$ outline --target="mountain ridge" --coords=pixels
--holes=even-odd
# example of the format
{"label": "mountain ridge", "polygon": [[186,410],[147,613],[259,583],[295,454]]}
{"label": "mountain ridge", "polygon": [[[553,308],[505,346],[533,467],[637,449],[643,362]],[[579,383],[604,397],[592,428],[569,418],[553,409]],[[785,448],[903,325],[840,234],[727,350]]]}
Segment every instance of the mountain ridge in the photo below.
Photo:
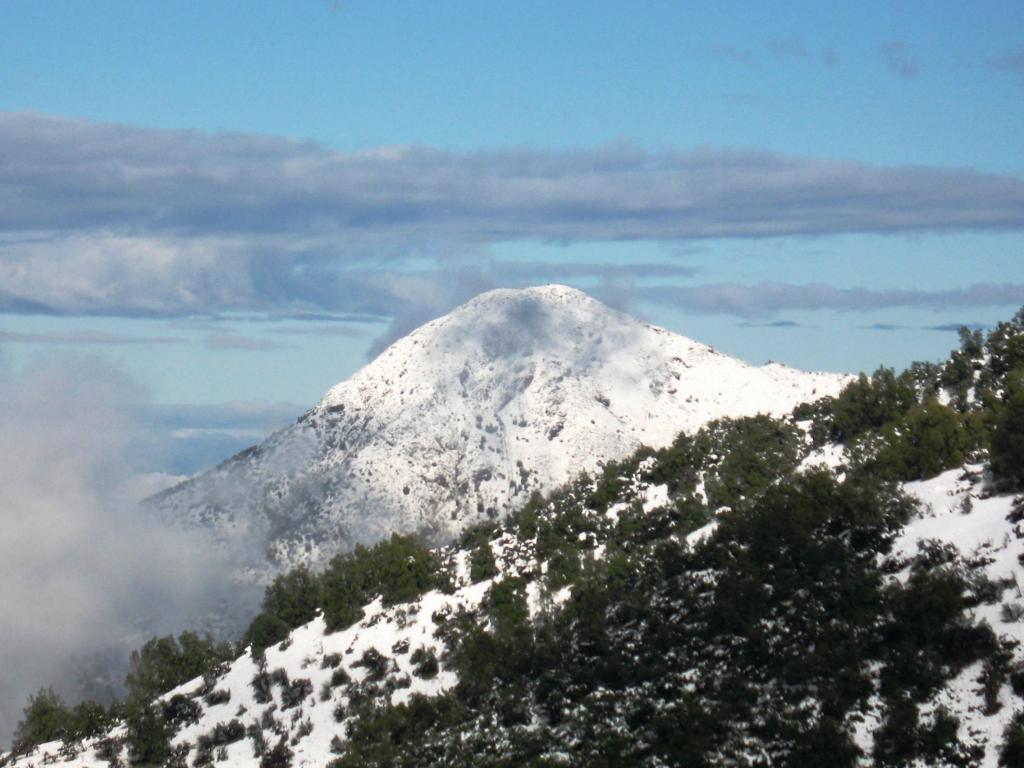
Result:
{"label": "mountain ridge", "polygon": [[692,431],[717,417],[789,412],[797,403],[836,393],[848,378],[836,374],[804,373],[774,363],[755,368],[692,340],[634,319],[566,286],[490,290],[397,341],[349,379],[338,384],[295,423],[208,472],[155,496],[150,504],[177,525],[212,527],[225,542],[264,541],[267,560],[282,567],[321,563],[333,553],[398,532],[417,532],[436,544],[450,540],[462,527],[485,517],[496,518],[523,504],[534,492],[547,492],[582,472],[596,472],[604,462],[626,456],[641,445],[664,447],[681,431]]}

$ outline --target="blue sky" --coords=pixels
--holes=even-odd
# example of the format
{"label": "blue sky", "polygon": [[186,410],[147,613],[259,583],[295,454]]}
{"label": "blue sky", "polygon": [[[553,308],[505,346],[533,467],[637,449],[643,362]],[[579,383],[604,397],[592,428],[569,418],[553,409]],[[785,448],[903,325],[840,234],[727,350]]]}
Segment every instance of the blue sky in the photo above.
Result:
{"label": "blue sky", "polygon": [[[1020,2],[787,3],[571,2],[168,2],[0,1],[0,373],[11,376],[34,361],[98,356],[148,390],[147,421],[185,438],[206,436],[205,461],[298,413],[395,336],[489,287],[557,281],[574,284],[634,313],[756,363],[771,358],[806,368],[857,370],[937,358],[957,342],[953,327],[1007,319],[1024,301],[1024,9]],[[174,469],[194,469],[178,456]]]}

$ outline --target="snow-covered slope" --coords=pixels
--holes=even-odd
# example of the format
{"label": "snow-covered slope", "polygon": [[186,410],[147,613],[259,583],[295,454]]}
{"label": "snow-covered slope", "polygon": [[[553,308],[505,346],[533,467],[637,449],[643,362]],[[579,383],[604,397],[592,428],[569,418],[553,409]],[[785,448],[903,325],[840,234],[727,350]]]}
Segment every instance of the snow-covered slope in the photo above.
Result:
{"label": "snow-covered slope", "polygon": [[[894,555],[911,558],[923,543],[930,542],[953,546],[977,574],[1009,587],[1003,590],[1000,601],[980,604],[968,611],[972,618],[987,622],[998,637],[1016,643],[1011,663],[1024,662],[1024,598],[1020,586],[1024,581],[1024,568],[1020,526],[1009,519],[1016,497],[1008,495],[989,495],[983,485],[983,465],[968,466],[948,471],[928,480],[904,484],[905,490],[922,503],[922,513],[905,527],[895,542]],[[1011,686],[1005,683],[999,687],[997,711],[986,711],[983,681],[984,663],[978,662],[966,667],[922,709],[922,719],[927,722],[940,707],[960,720],[960,740],[984,750],[978,768],[995,768],[999,763],[999,750],[1006,727],[1018,710]],[[869,712],[858,729],[859,743],[866,750],[870,745],[873,729],[880,723],[876,713]]]}
{"label": "snow-covered slope", "polygon": [[[346,629],[330,634],[321,616],[292,632],[286,642],[267,649],[262,662],[246,652],[213,680],[196,679],[160,697],[163,702],[182,696],[197,708],[194,721],[178,729],[171,743],[181,746],[188,765],[201,763],[199,745],[223,737],[215,763],[227,766],[259,765],[260,757],[278,741],[289,746],[294,767],[327,765],[344,741],[358,702],[372,698],[397,704],[408,701],[414,693],[434,696],[454,687],[458,677],[444,664],[426,671],[416,660],[419,649],[440,660],[444,655],[445,624],[452,616],[477,609],[491,585],[507,576],[527,574],[530,610],[535,613],[546,600],[558,603],[569,588],[545,597],[538,575],[544,571],[531,544],[506,533],[490,542],[500,574],[473,584],[468,577],[467,551],[451,550],[456,578],[452,594],[430,591],[412,602],[386,607],[378,599],[366,606],[364,619]],[[905,489],[923,503],[919,515],[903,528],[895,543],[893,556],[913,557],[922,541],[936,541],[954,545],[968,562],[995,581],[1020,583],[1024,577],[1018,528],[1008,516],[1013,505],[1013,496],[986,496],[980,466],[967,466],[922,482],[906,484]],[[967,666],[920,708],[923,723],[941,708],[958,718],[960,740],[981,750],[980,766],[996,768],[1004,730],[1017,708],[1008,682],[1001,685],[998,711],[987,710],[981,681],[982,663]],[[122,761],[126,756],[121,725],[104,737],[75,744],[48,743],[13,761],[15,768],[51,763],[76,768],[101,768],[112,748]],[[1024,600],[1017,589],[1004,590],[1002,602],[978,605],[971,612],[988,621],[999,636],[1024,642]],[[623,492],[623,499],[637,499],[647,514],[671,502],[664,486],[634,480]],[[882,719],[874,703],[854,720],[856,737],[866,756],[859,764],[871,765],[872,738]],[[693,546],[708,533],[703,528],[691,536]],[[1024,660],[1024,647],[1015,648],[1014,661]],[[621,502],[607,512],[611,517],[628,503]],[[603,547],[596,547],[588,556],[602,558]],[[904,579],[905,572],[890,577]]]}
{"label": "snow-covered slope", "polygon": [[664,447],[681,431],[691,431],[718,417],[788,412],[798,403],[836,393],[847,379],[839,375],[801,372],[774,363],[755,368],[689,339],[636,320],[570,288],[556,285],[528,289],[490,291],[399,340],[352,378],[335,386],[298,422],[204,474],[154,498],[159,512],[181,525],[210,525],[223,539],[265,543],[274,569],[308,561],[314,564],[358,542],[374,541],[393,532],[420,532],[436,543],[445,541],[467,524],[485,516],[496,517],[525,503],[533,491],[548,492],[583,471],[592,471],[606,461],[627,456],[641,444]]}

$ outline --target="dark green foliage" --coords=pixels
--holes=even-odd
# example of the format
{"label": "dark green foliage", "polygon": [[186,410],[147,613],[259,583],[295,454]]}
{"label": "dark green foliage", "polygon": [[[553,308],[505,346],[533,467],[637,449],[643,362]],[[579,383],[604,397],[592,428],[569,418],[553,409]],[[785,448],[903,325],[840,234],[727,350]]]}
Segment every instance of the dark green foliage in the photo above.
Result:
{"label": "dark green foliage", "polygon": [[1024,490],[1024,366],[1012,372],[1005,377],[1003,395],[993,402],[990,420],[990,465],[993,478],[998,488],[1005,491],[1013,491]]}
{"label": "dark green foliage", "polygon": [[91,701],[83,701],[71,708],[69,714],[67,738],[74,740],[98,736],[110,728],[115,719],[111,710],[98,703]]}
{"label": "dark green foliage", "polygon": [[532,636],[525,591],[525,581],[519,578],[511,578],[493,584],[485,596],[481,609],[491,628],[486,629],[477,622],[470,620],[461,629],[458,646],[454,652],[453,664],[459,676],[458,690],[461,698],[470,703],[478,701],[489,692],[497,680],[511,681],[529,669],[532,646]]}
{"label": "dark green foliage", "polygon": [[394,535],[371,548],[357,546],[353,553],[334,557],[320,579],[321,601],[328,630],[334,631],[350,625],[362,617],[362,606],[378,596],[388,605],[411,600],[437,585],[440,568],[433,553],[419,542],[415,536]]}
{"label": "dark green foliage", "polygon": [[211,764],[214,760],[214,751],[245,738],[246,734],[246,728],[239,720],[235,719],[225,723],[217,723],[211,731],[198,737],[196,744],[196,755],[194,765],[199,766]]}
{"label": "dark green foliage", "polygon": [[929,362],[915,361],[910,366],[907,371],[917,390],[919,402],[938,398],[942,388],[943,365]]}
{"label": "dark green foliage", "polygon": [[[457,720],[449,697],[429,699],[415,693],[408,702],[400,705],[362,712],[356,726],[348,732],[348,740],[337,745],[343,755],[331,763],[331,768],[391,768],[401,753],[402,747],[414,744],[433,728]],[[424,755],[426,764],[430,764],[430,755]],[[468,767],[471,763],[461,763]]]}
{"label": "dark green foliage", "polygon": [[339,667],[342,662],[342,655],[339,653],[331,653],[324,656],[321,662],[321,669],[333,669]]}
{"label": "dark green foliage", "polygon": [[[770,484],[723,518],[707,543],[693,551],[672,536],[640,538],[632,521],[603,535],[625,533],[630,546],[597,562],[584,558],[567,604],[538,622],[529,620],[523,580],[511,578],[493,585],[476,616],[455,617],[444,626],[459,685],[446,696],[398,707],[365,704],[359,708],[337,766],[546,765],[568,750],[576,765],[741,765],[753,742],[779,766],[853,766],[860,755],[846,726],[850,713],[881,692],[886,715],[874,751],[880,765],[903,765],[908,759],[968,767],[979,759],[958,741],[956,719],[941,711],[926,723],[918,722],[916,700],[973,661],[991,655],[996,646],[989,628],[972,624],[963,610],[980,592],[954,554],[942,548],[924,548],[906,585],[885,579],[881,561],[914,505],[893,488],[863,475],[839,484],[828,472],[813,472]],[[564,525],[564,540],[587,528],[564,495],[535,521],[540,546],[545,527]],[[808,702],[820,708],[821,715],[807,721]],[[882,669],[883,688],[869,670]]]}
{"label": "dark green foliage", "polygon": [[12,751],[21,752],[41,743],[57,740],[74,741],[99,735],[113,724],[114,717],[110,710],[95,702],[87,701],[79,703],[72,707],[67,706],[51,688],[45,688],[31,696],[23,711],[23,718],[17,725],[13,736]]}
{"label": "dark green foliage", "polygon": [[271,678],[264,668],[261,668],[252,679],[251,684],[254,690],[254,699],[256,703],[263,704],[272,702],[272,683]]}
{"label": "dark green foliage", "polygon": [[121,739],[108,737],[99,740],[96,744],[94,748],[95,753],[98,758],[112,765],[120,764],[120,754],[124,745]]}
{"label": "dark green foliage", "polygon": [[181,694],[177,694],[162,704],[162,716],[165,722],[175,729],[198,722],[202,712],[202,707],[195,700]]}
{"label": "dark green foliage", "polygon": [[170,739],[173,735],[173,730],[156,707],[147,703],[137,703],[129,706],[125,719],[126,732],[125,741],[129,751],[129,760],[135,765],[161,765],[171,754]]}
{"label": "dark green foliage", "polygon": [[431,649],[424,647],[420,647],[413,652],[410,657],[410,661],[413,666],[413,674],[424,679],[431,679],[435,677],[439,671],[439,664],[435,652]]}
{"label": "dark green foliage", "polygon": [[493,577],[498,574],[498,568],[492,551],[488,541],[484,541],[475,546],[470,555],[469,570],[470,580],[474,583]]}
{"label": "dark green foliage", "polygon": [[949,392],[957,409],[964,412],[968,409],[969,397],[975,382],[976,373],[984,367],[983,357],[985,342],[980,330],[973,331],[965,327],[959,329],[960,341],[960,348],[952,352],[940,375],[940,385]]}
{"label": "dark green foliage", "polygon": [[300,566],[277,576],[265,591],[262,604],[262,611],[278,618],[290,627],[297,627],[309,622],[315,615],[320,605],[319,586],[319,579],[304,566]]}
{"label": "dark green foliage", "polygon": [[131,668],[124,682],[131,700],[148,702],[159,695],[181,684],[215,670],[222,664],[234,658],[234,647],[228,643],[218,643],[209,636],[203,637],[193,632],[184,632],[176,639],[172,636],[151,639],[138,651],[132,652],[130,662]]}
{"label": "dark green foliage", "polygon": [[304,699],[313,694],[313,687],[311,681],[307,678],[297,678],[282,688],[281,695],[282,704],[281,705],[282,710],[288,709],[300,705]]}
{"label": "dark green foliage", "polygon": [[1008,373],[1024,367],[1024,308],[1021,308],[1009,322],[1000,322],[987,338],[987,347],[989,354],[988,366],[990,374],[996,383],[1000,382]]}
{"label": "dark green foliage", "polygon": [[350,678],[345,669],[339,666],[333,670],[329,683],[331,687],[338,687],[346,684],[350,682]]}
{"label": "dark green foliage", "polygon": [[913,406],[906,414],[887,424],[881,431],[883,445],[869,465],[870,469],[891,478],[906,481],[928,478],[948,469],[962,465],[970,451],[978,447],[980,440],[979,431],[970,429],[971,423],[968,418],[934,400]]}
{"label": "dark green foliage", "polygon": [[1005,768],[1024,768],[1024,712],[1017,712],[1005,730],[999,756],[999,765]]}
{"label": "dark green foliage", "polygon": [[353,552],[335,556],[321,575],[302,567],[278,576],[266,591],[261,612],[251,623],[243,638],[243,645],[250,645],[258,656],[264,648],[285,640],[291,630],[306,623],[322,609],[328,630],[335,631],[349,626],[362,618],[364,605],[379,597],[388,605],[408,601],[433,588],[451,590],[450,579],[441,567],[436,555],[413,536],[394,535],[370,548],[358,544]]}
{"label": "dark green foliage", "polygon": [[723,507],[732,508],[764,491],[771,483],[790,473],[800,461],[799,436],[795,427],[764,415],[746,418],[713,422],[699,432],[694,443],[694,453],[701,458],[701,467],[708,472],[705,487],[709,507],[714,510]]}
{"label": "dark green foliage", "polygon": [[893,619],[886,627],[882,638],[886,654],[886,664],[881,677],[882,693],[893,696],[902,691],[915,700],[922,701],[939,687],[947,677],[950,668],[959,669],[996,651],[999,644],[989,626],[973,624],[963,612],[968,606],[968,584],[960,573],[951,566],[926,566],[914,568],[906,585],[890,585],[888,601]]}
{"label": "dark green foliage", "polygon": [[287,744],[286,739],[283,735],[273,748],[264,751],[260,761],[260,768],[290,768],[292,759],[292,752]]}
{"label": "dark green foliage", "polygon": [[197,742],[198,745],[207,744],[215,747],[230,744],[245,738],[246,733],[243,725],[238,719],[234,719],[226,723],[217,723],[211,732],[205,736],[201,736]]}
{"label": "dark green foliage", "polygon": [[207,693],[204,697],[204,701],[210,706],[212,706],[226,703],[230,701],[231,695],[230,691],[226,689],[215,689]]}
{"label": "dark green foliage", "polygon": [[58,695],[50,688],[46,688],[31,696],[23,712],[22,720],[17,724],[13,739],[13,750],[18,753],[35,745],[65,737],[68,730],[70,715],[67,707]]}
{"label": "dark green foliage", "polygon": [[243,635],[242,646],[250,646],[254,652],[258,654],[264,649],[280,642],[288,636],[291,628],[284,620],[273,614],[261,611],[253,620]]}
{"label": "dark green foliage", "polygon": [[508,518],[508,527],[514,530],[524,539],[529,539],[537,534],[537,523],[540,515],[545,506],[545,499],[539,492],[534,491],[525,505],[517,511],[510,514]]}
{"label": "dark green foliage", "polygon": [[366,669],[366,680],[371,681],[379,681],[386,675],[389,665],[389,659],[372,647],[366,649],[358,660],[351,665],[354,667],[361,667]]}
{"label": "dark green foliage", "polygon": [[830,438],[835,441],[846,442],[868,430],[876,430],[906,414],[917,401],[917,391],[913,377],[909,372],[897,376],[893,370],[885,367],[879,369],[869,378],[862,374],[857,380],[847,385],[839,395],[831,401]]}

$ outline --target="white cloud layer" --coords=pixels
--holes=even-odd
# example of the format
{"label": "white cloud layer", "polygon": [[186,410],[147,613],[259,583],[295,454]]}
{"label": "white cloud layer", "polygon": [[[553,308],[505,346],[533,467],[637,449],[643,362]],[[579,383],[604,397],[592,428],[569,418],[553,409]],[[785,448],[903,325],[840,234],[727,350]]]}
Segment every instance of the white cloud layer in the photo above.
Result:
{"label": "white cloud layer", "polygon": [[394,315],[407,287],[424,280],[387,273],[386,266],[397,258],[459,254],[469,263],[491,243],[514,240],[653,240],[865,233],[1021,230],[1024,226],[1024,180],[963,169],[876,166],[766,152],[701,149],[689,152],[646,152],[625,145],[570,153],[520,150],[456,153],[421,147],[397,147],[345,154],[311,143],[264,136],[220,135],[145,129],[21,113],[0,114],[0,311],[163,316],[231,311],[345,311]]}
{"label": "white cloud layer", "polygon": [[102,694],[121,680],[128,652],[150,636],[188,628],[228,594],[227,565],[198,538],[174,532],[141,514],[135,504],[138,496],[169,482],[170,477],[133,477],[133,442],[143,432],[133,406],[142,394],[134,383],[88,357],[58,363],[35,364],[15,374],[0,370],[0,509],[0,602],[4,613],[0,650],[0,741],[6,742],[30,693],[49,683],[68,698]]}

